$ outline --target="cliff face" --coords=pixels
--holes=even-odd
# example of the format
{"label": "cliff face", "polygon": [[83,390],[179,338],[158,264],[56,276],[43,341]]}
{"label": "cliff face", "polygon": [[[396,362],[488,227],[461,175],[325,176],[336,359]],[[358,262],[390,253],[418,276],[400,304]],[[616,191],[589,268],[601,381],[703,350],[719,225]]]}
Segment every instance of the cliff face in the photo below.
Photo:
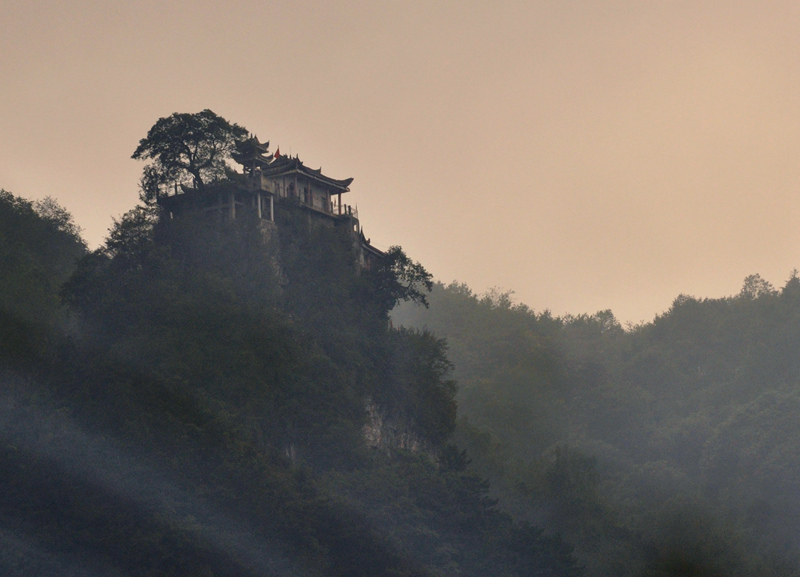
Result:
{"label": "cliff face", "polygon": [[364,437],[368,446],[385,451],[390,451],[395,449],[413,452],[417,452],[423,449],[424,443],[410,426],[401,420],[397,416],[389,415],[371,400],[367,400],[365,404],[366,422],[363,428]]}
{"label": "cliff face", "polygon": [[[210,395],[226,398],[244,366],[230,366],[224,355],[231,349],[218,339],[224,336],[233,344],[250,332],[242,351],[265,348],[281,362],[261,357],[258,364],[270,373],[269,383],[260,375],[242,388],[274,390],[276,385],[284,392],[270,400],[275,414],[269,430],[279,430],[278,447],[292,447],[288,454],[294,460],[326,453],[324,446],[347,439],[348,451],[357,451],[364,443],[361,428],[380,414],[380,446],[404,448],[426,444],[435,452],[452,430],[455,417],[454,388],[449,379],[444,345],[430,335],[391,329],[387,314],[399,299],[422,299],[430,276],[396,247],[374,266],[365,268],[352,230],[308,218],[308,213],[297,207],[277,212],[275,221],[266,222],[251,211],[241,211],[235,219],[216,220],[203,211],[187,211],[172,218],[154,220],[141,210],[127,214],[113,234],[114,244],[94,256],[71,282],[68,297],[83,320],[97,329],[94,339],[107,342],[144,338],[145,331],[177,335],[187,329],[178,319],[188,310],[196,310],[198,326],[187,335],[182,350],[195,352],[203,367],[230,375],[217,384],[200,387]],[[284,356],[299,349],[303,360],[292,375],[282,369]],[[148,364],[176,362],[167,345],[162,350],[141,352],[153,355]],[[267,438],[265,417],[252,417],[258,439]],[[200,383],[209,382],[198,366],[190,377]]]}

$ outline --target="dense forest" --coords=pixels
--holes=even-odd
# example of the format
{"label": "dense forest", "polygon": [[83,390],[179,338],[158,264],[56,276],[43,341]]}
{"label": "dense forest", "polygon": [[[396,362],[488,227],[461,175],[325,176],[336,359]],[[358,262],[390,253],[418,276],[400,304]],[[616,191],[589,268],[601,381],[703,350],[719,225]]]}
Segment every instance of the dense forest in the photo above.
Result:
{"label": "dense forest", "polygon": [[298,211],[282,210],[269,230],[250,214],[212,222],[201,211],[165,220],[156,200],[181,180],[236,186],[227,158],[247,132],[208,111],[159,119],[133,156],[151,162],[143,169],[141,202],[114,223],[102,247],[89,251],[69,213],[53,199],[31,202],[0,189],[0,574],[12,576],[438,576],[557,577],[800,576],[800,387],[800,278],[794,273],[780,291],[753,274],[738,295],[718,300],[679,296],[668,311],[645,325],[621,327],[610,311],[559,318],[514,302],[512,293],[476,294],[464,284],[435,284],[425,268],[394,246],[375,267],[360,264],[351,229],[314,225]]}
{"label": "dense forest", "polygon": [[611,312],[556,318],[513,302],[513,294],[495,291],[479,296],[462,284],[435,285],[428,310],[400,306],[393,315],[398,325],[423,328],[447,339],[458,388],[459,421],[453,439],[471,455],[473,468],[492,482],[493,494],[508,511],[572,542],[588,576],[720,575],[800,575],[800,486],[800,279],[795,272],[780,291],[755,274],[747,278],[739,295],[720,299],[676,298],[671,308],[650,323],[622,328]]}

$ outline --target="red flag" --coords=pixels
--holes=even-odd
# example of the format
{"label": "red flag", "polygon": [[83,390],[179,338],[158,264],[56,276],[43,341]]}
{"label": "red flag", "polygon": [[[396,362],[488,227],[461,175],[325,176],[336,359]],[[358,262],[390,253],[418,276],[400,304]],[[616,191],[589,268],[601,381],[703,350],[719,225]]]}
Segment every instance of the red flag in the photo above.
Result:
{"label": "red flag", "polygon": [[275,152],[274,157],[276,159],[280,157],[281,156],[279,147],[278,147]]}

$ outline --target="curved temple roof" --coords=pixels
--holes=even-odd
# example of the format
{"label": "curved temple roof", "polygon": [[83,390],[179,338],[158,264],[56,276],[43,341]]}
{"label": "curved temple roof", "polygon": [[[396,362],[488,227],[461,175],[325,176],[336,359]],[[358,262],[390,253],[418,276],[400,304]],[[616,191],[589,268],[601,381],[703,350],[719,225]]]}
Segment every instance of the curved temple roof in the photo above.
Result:
{"label": "curved temple roof", "polygon": [[236,152],[231,154],[233,159],[247,169],[253,170],[256,167],[265,167],[271,162],[272,158],[268,151],[269,141],[261,143],[255,135],[244,141],[236,143]]}
{"label": "curved temple roof", "polygon": [[321,169],[312,169],[304,165],[297,156],[293,157],[281,156],[274,160],[267,166],[261,169],[262,175],[268,178],[272,178],[295,173],[304,175],[321,183],[331,187],[341,192],[345,192],[349,191],[349,186],[352,182],[354,178],[349,178],[340,180],[329,177],[322,174]]}

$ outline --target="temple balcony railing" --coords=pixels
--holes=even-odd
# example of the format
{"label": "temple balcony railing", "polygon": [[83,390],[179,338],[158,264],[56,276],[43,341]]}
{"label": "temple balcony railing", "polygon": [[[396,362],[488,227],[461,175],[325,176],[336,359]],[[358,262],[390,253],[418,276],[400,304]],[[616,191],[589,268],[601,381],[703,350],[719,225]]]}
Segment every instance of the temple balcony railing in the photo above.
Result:
{"label": "temple balcony railing", "polygon": [[357,208],[351,205],[341,204],[341,212],[337,203],[331,203],[331,213],[335,216],[348,216],[354,218],[358,221],[358,212]]}

